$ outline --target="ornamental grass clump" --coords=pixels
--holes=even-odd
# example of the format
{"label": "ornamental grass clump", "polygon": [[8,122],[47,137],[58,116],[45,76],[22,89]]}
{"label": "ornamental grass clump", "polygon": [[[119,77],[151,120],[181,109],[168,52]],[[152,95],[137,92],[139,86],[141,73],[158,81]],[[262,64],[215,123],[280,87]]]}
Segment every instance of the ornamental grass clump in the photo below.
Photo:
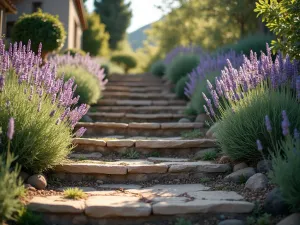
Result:
{"label": "ornamental grass clump", "polygon": [[[238,101],[230,101],[230,105],[223,110],[221,110],[221,114],[216,131],[217,142],[223,152],[224,152],[234,160],[248,161],[252,162],[262,158],[262,154],[257,150],[256,141],[258,137],[264,147],[263,155],[267,157],[269,153],[268,149],[273,150],[273,140],[280,140],[283,135],[280,126],[281,117],[279,113],[283,110],[286,110],[291,121],[293,121],[293,126],[299,127],[300,123],[300,105],[297,101],[292,91],[287,87],[282,87],[281,90],[268,88],[267,84],[263,83],[255,89],[253,89],[243,94],[243,98]],[[265,121],[274,125],[271,130],[265,126]],[[264,118],[267,114],[269,119]]]}
{"label": "ornamental grass clump", "polygon": [[[0,81],[0,127],[6,127],[8,119],[14,117],[15,133],[14,138],[11,142],[11,150],[17,157],[16,162],[20,164],[24,170],[35,173],[47,170],[58,164],[68,155],[72,148],[73,129],[77,123],[88,110],[88,106],[84,104],[76,107],[80,96],[74,97],[75,84],[73,79],[64,82],[62,78],[57,78],[55,65],[48,63],[42,66],[41,49],[41,44],[37,55],[31,51],[30,40],[27,46],[22,45],[22,43],[10,45],[9,51],[6,51],[2,40],[0,40],[0,68],[1,72]],[[74,135],[79,136],[83,134],[86,129],[82,128]],[[8,144],[8,137],[3,137],[2,142],[6,147]]]}
{"label": "ornamental grass clump", "polygon": [[197,55],[187,54],[189,55],[180,55],[173,59],[173,61],[167,67],[166,74],[167,78],[175,84],[183,77],[187,76],[187,74],[191,73],[193,70],[194,69],[198,66],[200,59]]}
{"label": "ornamental grass clump", "polygon": [[101,95],[101,90],[98,78],[92,74],[91,74],[83,68],[79,66],[75,66],[66,64],[58,67],[58,74],[64,76],[64,80],[67,80],[74,77],[77,87],[75,91],[75,94],[80,96],[78,103],[82,103],[89,104],[89,105],[97,103],[97,102]]}

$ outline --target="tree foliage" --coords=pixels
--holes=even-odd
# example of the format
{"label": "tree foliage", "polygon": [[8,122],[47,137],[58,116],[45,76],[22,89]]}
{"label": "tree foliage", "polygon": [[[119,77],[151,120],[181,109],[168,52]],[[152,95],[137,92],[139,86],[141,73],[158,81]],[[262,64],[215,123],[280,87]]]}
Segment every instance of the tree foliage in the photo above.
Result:
{"label": "tree foliage", "polygon": [[118,42],[119,42],[124,39],[126,32],[126,30],[129,26],[132,15],[132,13],[130,9],[130,2],[125,4],[124,0],[95,0],[94,3],[95,8],[95,12],[101,16],[102,22],[106,25],[105,30],[109,33],[110,37],[109,41],[109,45],[111,49],[115,50],[117,47]]}
{"label": "tree foliage", "polygon": [[300,59],[300,19],[299,15],[300,7],[300,0],[270,0],[272,1],[264,0],[260,0],[256,3],[256,7],[255,11],[259,13],[257,14],[262,16],[263,22],[266,22],[267,27],[277,35],[277,40],[272,41],[272,44],[275,51],[281,50],[284,53],[288,53],[292,58]]}
{"label": "tree foliage", "polygon": [[124,54],[120,54],[112,56],[111,61],[123,67],[126,74],[130,71],[128,70],[135,68],[137,65],[137,61],[133,56]]}
{"label": "tree foliage", "polygon": [[175,47],[179,45],[183,46],[194,45],[200,45],[209,50],[213,50],[220,46],[231,43],[248,34],[258,30],[259,26],[259,21],[253,11],[255,7],[255,0],[205,0],[201,1],[197,0],[165,0],[164,3],[159,7],[169,13],[164,18],[153,25],[151,29],[147,31],[150,42],[156,42],[159,46],[162,53],[168,52]]}
{"label": "tree foliage", "polygon": [[83,32],[83,50],[90,53],[93,56],[102,55],[100,56],[107,55],[109,52],[109,35],[105,30],[105,25],[101,23],[101,20],[99,15],[95,13],[94,13],[88,16],[88,29]]}

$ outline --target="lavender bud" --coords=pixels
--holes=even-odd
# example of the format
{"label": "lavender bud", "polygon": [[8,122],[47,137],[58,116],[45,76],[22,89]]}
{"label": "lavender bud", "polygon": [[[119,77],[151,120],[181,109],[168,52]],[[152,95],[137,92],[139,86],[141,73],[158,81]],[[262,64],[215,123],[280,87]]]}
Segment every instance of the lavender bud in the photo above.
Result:
{"label": "lavender bud", "polygon": [[56,110],[52,110],[49,115],[51,117],[53,117],[55,114]]}
{"label": "lavender bud", "polygon": [[297,128],[295,128],[294,131],[294,139],[299,140],[300,138],[300,134]]}
{"label": "lavender bud", "polygon": [[282,132],[284,136],[287,136],[289,133],[289,128],[290,124],[288,119],[287,114],[285,110],[282,111],[282,116],[283,120],[281,124],[282,128]]}
{"label": "lavender bud", "polygon": [[38,110],[36,111],[40,112],[41,110],[42,105],[42,101],[40,101],[38,106]]}
{"label": "lavender bud", "polygon": [[9,140],[12,140],[14,133],[14,119],[12,118],[9,119],[8,127],[7,136]]}
{"label": "lavender bud", "polygon": [[256,142],[258,151],[262,151],[263,149],[260,139],[259,141],[258,138]]}
{"label": "lavender bud", "polygon": [[85,133],[87,129],[83,127],[80,128],[80,129],[76,131],[75,136],[78,138],[82,137],[84,133]]}
{"label": "lavender bud", "polygon": [[265,123],[267,131],[270,132],[272,131],[272,128],[270,120],[268,115],[266,115],[265,118]]}

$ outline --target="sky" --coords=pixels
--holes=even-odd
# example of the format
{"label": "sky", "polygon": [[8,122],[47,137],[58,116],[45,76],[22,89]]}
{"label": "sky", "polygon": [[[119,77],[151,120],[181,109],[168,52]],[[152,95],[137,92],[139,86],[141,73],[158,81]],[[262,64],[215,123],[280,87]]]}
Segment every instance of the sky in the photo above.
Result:
{"label": "sky", "polygon": [[[159,5],[163,1],[161,0],[131,0],[131,7],[133,15],[133,16],[131,20],[131,24],[127,31],[129,33],[138,29],[143,26],[156,21],[160,19],[163,15],[163,14],[160,10],[155,7],[155,5]],[[93,11],[93,4],[94,0],[88,0],[87,3],[87,7],[89,12]],[[127,3],[129,0],[126,0]]]}

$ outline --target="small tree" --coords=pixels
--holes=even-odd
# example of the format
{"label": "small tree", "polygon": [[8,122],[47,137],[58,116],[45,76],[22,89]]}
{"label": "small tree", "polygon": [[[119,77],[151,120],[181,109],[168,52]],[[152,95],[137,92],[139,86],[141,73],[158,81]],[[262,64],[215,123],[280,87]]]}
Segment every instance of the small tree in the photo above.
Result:
{"label": "small tree", "polygon": [[258,16],[262,15],[262,20],[270,30],[276,34],[278,40],[273,40],[272,43],[274,50],[278,51],[279,50],[283,52],[288,54],[293,58],[300,59],[300,22],[299,15],[300,5],[300,1],[296,0],[273,0],[269,1],[265,0],[260,0],[256,3],[256,7],[255,11],[258,12]]}
{"label": "small tree", "polygon": [[109,38],[110,38],[109,34],[105,31],[105,25],[101,23],[101,21],[100,16],[95,13],[94,13],[88,16],[88,29],[83,32],[83,50],[90,53],[90,55],[94,56],[101,55],[101,56],[106,55],[109,53]]}
{"label": "small tree", "polygon": [[135,68],[137,66],[137,62],[136,60],[133,56],[127,55],[114,55],[116,56],[112,56],[111,61],[123,67],[126,74],[127,74],[129,70]]}
{"label": "small tree", "polygon": [[33,52],[38,52],[39,44],[42,43],[43,45],[42,54],[43,60],[48,53],[56,50],[60,50],[63,46],[66,38],[66,33],[63,25],[57,16],[52,15],[48,13],[44,13],[40,10],[32,14],[25,14],[20,17],[17,21],[13,28],[12,39],[14,42],[18,42],[22,41],[23,43],[27,43],[30,38]]}

